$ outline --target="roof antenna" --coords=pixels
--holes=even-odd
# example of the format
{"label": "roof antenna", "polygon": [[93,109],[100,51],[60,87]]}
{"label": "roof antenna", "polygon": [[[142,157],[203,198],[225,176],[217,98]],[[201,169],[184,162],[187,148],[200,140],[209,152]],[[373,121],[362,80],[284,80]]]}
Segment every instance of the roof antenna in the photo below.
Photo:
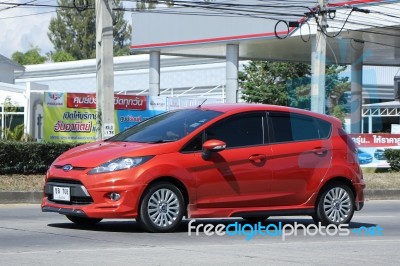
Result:
{"label": "roof antenna", "polygon": [[197,108],[201,108],[203,104],[207,101],[207,97],[201,104],[197,106]]}

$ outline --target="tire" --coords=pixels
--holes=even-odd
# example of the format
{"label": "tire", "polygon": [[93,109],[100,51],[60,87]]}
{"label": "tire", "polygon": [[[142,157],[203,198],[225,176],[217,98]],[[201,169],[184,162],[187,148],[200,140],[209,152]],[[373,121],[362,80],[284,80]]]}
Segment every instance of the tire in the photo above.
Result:
{"label": "tire", "polygon": [[170,183],[162,182],[153,185],[146,190],[140,204],[138,218],[137,216],[137,221],[144,230],[151,232],[157,232],[161,233],[174,231],[179,226],[184,214],[185,204],[182,193],[177,187]]}
{"label": "tire", "polygon": [[67,218],[74,223],[78,225],[85,226],[89,226],[94,225],[98,223],[103,219],[99,218],[92,218],[82,217],[72,216],[66,215]]}
{"label": "tire", "polygon": [[348,224],[352,218],[354,213],[355,208],[354,195],[351,189],[347,185],[340,183],[336,182],[331,184],[323,190],[317,201],[316,212],[313,218],[316,223],[320,221],[322,225],[327,225],[332,224],[337,225],[344,224]]}

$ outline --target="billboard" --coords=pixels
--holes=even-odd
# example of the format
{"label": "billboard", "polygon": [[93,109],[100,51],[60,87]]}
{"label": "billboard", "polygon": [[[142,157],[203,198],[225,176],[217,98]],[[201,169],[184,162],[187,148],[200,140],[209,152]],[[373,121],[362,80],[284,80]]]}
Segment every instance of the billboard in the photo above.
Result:
{"label": "billboard", "polygon": [[[83,142],[89,142],[96,141],[96,133],[98,129],[96,118],[96,93],[72,93],[46,92],[44,103],[44,141]],[[115,124],[113,127],[114,133],[118,133],[127,129],[151,117],[167,111],[182,107],[195,106],[202,104],[206,99],[200,98],[185,98],[167,97],[159,96],[155,97],[136,95],[128,95],[114,94],[114,118]],[[223,99],[207,99],[207,103],[220,103]]]}
{"label": "billboard", "polygon": [[400,149],[400,134],[391,134],[384,133],[380,134],[349,134],[358,147],[358,159],[362,167],[378,167],[387,168],[391,166],[388,163],[384,154],[385,149]]}
{"label": "billboard", "polygon": [[[44,104],[44,141],[51,141],[78,142],[90,142],[96,140],[96,133],[98,129],[96,122],[96,94],[92,93],[70,93],[46,92]],[[130,95],[116,95],[114,97],[114,107],[115,133],[122,131],[150,117],[166,111],[166,109],[158,108],[149,108],[149,101],[148,96]]]}

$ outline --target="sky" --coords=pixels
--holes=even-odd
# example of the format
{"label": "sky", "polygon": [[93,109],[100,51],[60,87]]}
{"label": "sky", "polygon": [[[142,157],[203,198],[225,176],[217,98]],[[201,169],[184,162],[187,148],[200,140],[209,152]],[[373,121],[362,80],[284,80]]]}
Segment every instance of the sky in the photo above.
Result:
{"label": "sky", "polygon": [[[50,51],[54,50],[53,45],[50,41],[47,35],[49,23],[52,17],[56,17],[56,13],[54,8],[44,7],[20,7],[8,8],[12,6],[3,3],[26,3],[32,2],[32,4],[56,5],[58,0],[0,0],[0,54],[11,59],[12,54],[17,51],[23,52],[24,53],[34,47],[39,47],[41,55],[44,55]],[[125,19],[130,21],[130,13],[125,11]]]}
{"label": "sky", "polygon": [[[18,7],[12,8],[5,10],[3,9],[10,7],[9,5],[0,4],[0,54],[9,58],[11,58],[12,53],[17,52],[15,51],[25,52],[33,47],[37,46],[41,49],[41,54],[44,54],[53,50],[53,46],[47,35],[49,23],[51,18],[56,16],[55,10],[54,8]],[[20,0],[0,0],[0,3],[7,2],[5,3],[27,2],[27,0],[24,1]],[[55,1],[46,1],[51,4],[55,3]],[[45,1],[39,1],[44,3]],[[52,12],[50,13],[44,13],[46,12]]]}

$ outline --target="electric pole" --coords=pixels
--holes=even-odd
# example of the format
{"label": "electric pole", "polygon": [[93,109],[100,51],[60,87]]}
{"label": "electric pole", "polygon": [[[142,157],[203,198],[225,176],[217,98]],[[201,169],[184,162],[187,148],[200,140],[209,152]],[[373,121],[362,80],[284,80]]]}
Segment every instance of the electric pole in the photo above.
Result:
{"label": "electric pole", "polygon": [[319,12],[316,35],[312,42],[312,51],[311,70],[312,74],[311,81],[311,111],[321,113],[325,113],[325,96],[326,92],[325,85],[325,78],[326,56],[326,37],[325,33],[327,32],[326,15],[326,5],[325,0],[318,0],[319,6]]}
{"label": "electric pole", "polygon": [[115,134],[114,112],[114,82],[113,59],[113,35],[112,12],[112,0],[96,0],[95,4],[96,14],[96,101],[97,133],[96,137],[98,141],[112,136]]}

